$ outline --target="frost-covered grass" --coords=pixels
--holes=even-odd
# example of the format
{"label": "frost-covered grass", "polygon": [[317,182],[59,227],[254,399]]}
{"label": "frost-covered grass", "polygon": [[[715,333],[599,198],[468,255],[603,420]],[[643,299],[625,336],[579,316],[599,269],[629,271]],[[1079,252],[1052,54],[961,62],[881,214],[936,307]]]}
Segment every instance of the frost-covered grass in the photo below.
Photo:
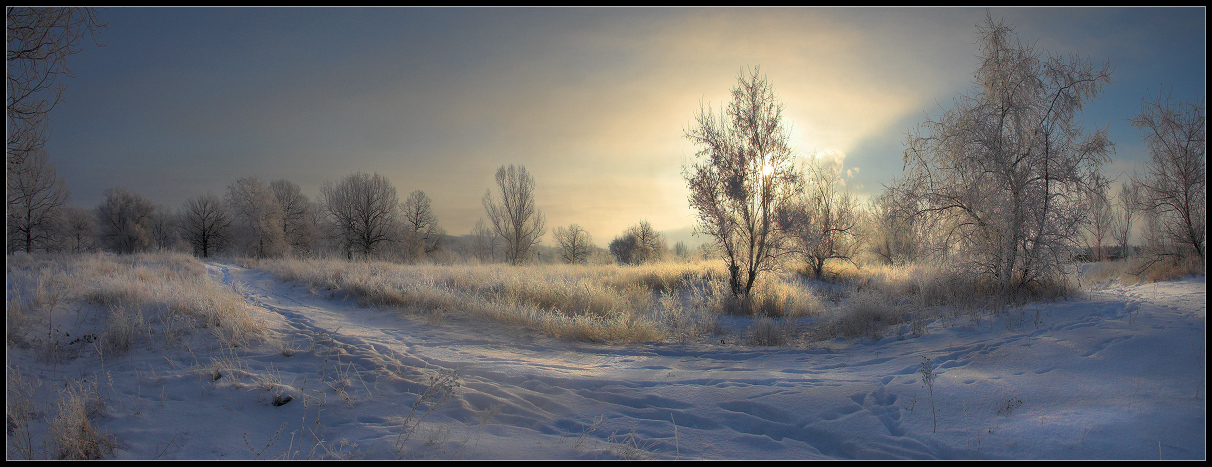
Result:
{"label": "frost-covered grass", "polygon": [[251,344],[265,338],[265,326],[252,318],[242,297],[231,288],[208,277],[204,265],[192,256],[176,253],[151,253],[126,256],[99,254],[75,256],[69,255],[10,256],[7,266],[9,290],[6,317],[9,321],[8,337],[10,341],[25,342],[45,348],[50,352],[64,344],[54,331],[56,320],[71,319],[60,314],[83,316],[89,309],[98,308],[105,326],[94,334],[77,337],[99,340],[111,352],[125,352],[138,343],[173,346],[184,344],[183,339],[197,330],[205,330],[226,347]]}
{"label": "frost-covered grass", "polygon": [[[143,349],[159,351],[167,349],[227,349],[258,344],[268,336],[265,324],[252,316],[241,294],[208,276],[205,266],[193,257],[172,252],[126,256],[102,255],[9,255],[6,266],[6,345],[9,350],[27,351],[52,369],[76,360],[115,358]],[[8,388],[7,408],[10,430],[18,442],[7,445],[9,458],[93,459],[107,456],[116,445],[109,435],[92,427],[103,406],[97,379],[67,379],[49,388],[58,398],[46,410],[34,408],[34,391],[44,385],[41,379],[6,361]],[[44,430],[44,439],[36,440],[30,431]]]}
{"label": "frost-covered grass", "polygon": [[[9,256],[7,288],[7,458],[210,459],[1200,459],[1204,458],[1206,285],[1203,276],[1141,284],[1099,283],[1065,299],[995,307],[967,292],[961,280],[928,267],[854,269],[823,283],[788,274],[766,280],[748,307],[729,300],[719,266],[708,264],[660,264],[634,268],[607,266],[406,266],[387,263],[261,262],[260,270],[172,255]],[[658,339],[638,342],[612,336],[597,320],[581,332],[547,315],[599,316],[630,313],[637,324],[657,331]],[[232,314],[249,325],[230,326],[220,309]],[[539,317],[534,322],[509,316],[514,313]]]}
{"label": "frost-covered grass", "polygon": [[365,306],[387,306],[429,313],[462,313],[537,329],[556,337],[605,342],[645,342],[675,340],[714,332],[720,315],[748,312],[764,316],[794,318],[818,314],[821,306],[815,296],[791,275],[776,276],[762,283],[753,294],[752,303],[744,307],[727,292],[725,271],[718,262],[683,263],[668,262],[637,266],[595,265],[540,265],[515,267],[506,265],[406,265],[382,262],[357,262],[317,259],[258,260],[254,266],[287,280],[303,282],[316,291],[347,293]]}
{"label": "frost-covered grass", "polygon": [[1205,263],[1196,256],[1181,257],[1172,255],[1146,255],[1119,260],[1085,264],[1087,270],[1084,275],[1086,280],[1094,284],[1105,284],[1113,282],[1125,285],[1133,285],[1182,278],[1194,275],[1205,275]]}

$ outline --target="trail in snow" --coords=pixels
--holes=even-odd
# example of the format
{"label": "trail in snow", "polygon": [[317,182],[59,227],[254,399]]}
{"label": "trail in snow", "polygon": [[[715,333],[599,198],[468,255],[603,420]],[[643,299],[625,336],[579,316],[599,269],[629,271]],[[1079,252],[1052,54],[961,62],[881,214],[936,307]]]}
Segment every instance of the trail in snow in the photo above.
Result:
{"label": "trail in snow", "polygon": [[[205,335],[183,340],[186,345],[162,345],[147,338],[120,355],[99,354],[101,347],[78,336],[101,336],[106,330],[105,308],[84,304],[60,305],[51,328],[65,343],[65,359],[48,363],[35,346],[8,343],[7,364],[41,383],[40,416],[53,419],[56,394],[76,381],[96,386],[104,398],[93,423],[96,431],[114,436],[114,459],[317,459],[321,458],[416,459],[1204,459],[1206,451],[1206,282],[1203,276],[1153,284],[1093,288],[1082,299],[1025,305],[996,316],[955,315],[931,322],[924,336],[897,340],[909,330],[889,330],[881,340],[843,339],[814,343],[812,349],[729,345],[737,336],[717,336],[683,344],[610,345],[557,340],[532,330],[460,316],[360,306],[341,295],[279,280],[266,272],[208,262],[208,276],[242,294],[251,312],[271,330],[267,343],[227,350]],[[925,360],[935,376],[929,387],[922,380]],[[34,340],[49,331],[35,329],[27,337]]]}
{"label": "trail in snow", "polygon": [[[281,333],[281,339],[299,344],[322,337],[371,390],[348,410],[361,414],[326,427],[370,450],[369,457],[390,457],[385,446],[403,413],[424,389],[423,375],[455,371],[461,384],[454,399],[425,422],[475,433],[474,449],[437,438],[412,453],[422,457],[440,457],[455,451],[470,458],[586,458],[644,456],[663,458],[1112,458],[1203,457],[1203,398],[1200,348],[1173,338],[1190,332],[1190,344],[1203,344],[1204,290],[1160,285],[1095,291],[1085,300],[1031,305],[997,318],[946,328],[935,325],[925,337],[906,340],[856,341],[836,350],[777,349],[696,344],[617,346],[557,341],[527,330],[451,316],[436,325],[391,309],[369,308],[314,294],[298,284],[280,283],[264,272],[214,264],[225,282],[242,281],[247,297]],[[315,369],[286,363],[291,357],[253,355],[250,365],[275,365],[285,381],[301,379]],[[937,378],[933,384],[934,414],[920,374],[923,358],[931,358]]]}

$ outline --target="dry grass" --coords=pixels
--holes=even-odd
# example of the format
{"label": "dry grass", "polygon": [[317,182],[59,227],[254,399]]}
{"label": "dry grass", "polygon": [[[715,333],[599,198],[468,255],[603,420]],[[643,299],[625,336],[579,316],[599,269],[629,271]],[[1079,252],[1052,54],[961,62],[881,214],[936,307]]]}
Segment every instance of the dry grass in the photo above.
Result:
{"label": "dry grass", "polygon": [[[283,259],[259,261],[256,266],[285,279],[303,282],[313,288],[345,293],[367,306],[392,306],[424,313],[434,310],[458,312],[537,329],[551,336],[581,340],[613,342],[647,342],[686,338],[716,331],[716,318],[722,313],[732,313],[741,307],[729,298],[722,264],[669,262],[632,266],[602,265],[540,265],[516,267],[504,265],[403,265],[380,262]],[[745,310],[756,310],[761,316],[795,317],[818,313],[820,304],[792,277],[778,277],[757,288]]]}
{"label": "dry grass", "polygon": [[95,382],[74,381],[60,391],[58,405],[58,414],[50,423],[51,440],[50,445],[56,459],[101,459],[104,454],[111,453],[116,445],[114,437],[93,427],[92,421],[104,407]]}
{"label": "dry grass", "polygon": [[1205,274],[1205,263],[1196,256],[1158,255],[1151,255],[1120,260],[1089,264],[1082,279],[1084,283],[1097,284],[1104,284],[1112,282],[1117,282],[1124,285],[1134,285],[1183,278],[1188,276]]}
{"label": "dry grass", "polygon": [[[10,350],[33,349],[42,359],[55,365],[65,359],[107,356],[129,352],[142,345],[152,348],[186,347],[192,352],[199,347],[197,339],[226,350],[266,340],[266,325],[253,318],[242,296],[231,287],[210,276],[201,261],[176,252],[119,256],[104,254],[78,255],[11,255],[7,257],[6,335]],[[54,385],[54,392],[36,390],[48,385],[8,364],[8,422],[12,439],[8,446],[9,458],[96,459],[111,456],[118,441],[111,435],[98,429],[94,423],[106,406],[95,376]],[[217,364],[214,372],[233,370]],[[97,330],[82,333],[77,330],[82,326]]]}
{"label": "dry grass", "polygon": [[100,337],[109,352],[126,352],[139,342],[175,345],[194,329],[206,329],[226,347],[245,346],[266,338],[265,325],[252,317],[243,298],[228,286],[208,276],[204,264],[189,256],[172,252],[123,256],[102,254],[84,255],[18,255],[9,257],[7,268],[10,284],[6,315],[10,323],[8,342],[18,342],[29,337],[24,332],[51,320],[55,309],[70,303],[76,310],[85,305],[94,305],[106,310],[105,335]]}
{"label": "dry grass", "polygon": [[888,302],[882,298],[880,294],[869,292],[859,292],[854,295],[841,306],[833,320],[828,325],[828,330],[832,335],[847,337],[870,337],[876,339],[881,338],[883,330],[891,326],[898,325],[905,321],[909,307]]}
{"label": "dry grass", "polygon": [[35,400],[36,395],[44,383],[35,377],[28,377],[18,367],[10,365],[6,362],[6,412],[7,424],[6,459],[34,459],[38,457],[34,440],[35,436],[31,425],[39,419],[41,414]]}

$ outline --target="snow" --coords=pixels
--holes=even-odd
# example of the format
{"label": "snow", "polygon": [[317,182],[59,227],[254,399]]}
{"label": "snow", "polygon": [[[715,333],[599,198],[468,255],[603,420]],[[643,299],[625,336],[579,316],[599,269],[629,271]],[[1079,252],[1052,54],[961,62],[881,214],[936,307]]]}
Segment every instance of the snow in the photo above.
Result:
{"label": "snow", "polygon": [[[207,273],[240,291],[277,338],[243,349],[137,347],[122,356],[99,356],[86,345],[77,345],[75,357],[53,365],[31,350],[7,346],[7,364],[43,381],[43,398],[70,380],[84,378],[98,385],[106,401],[94,427],[115,437],[112,459],[228,459],[317,458],[414,459],[1202,459],[1206,458],[1205,276],[1133,286],[1105,285],[1087,291],[1083,298],[1029,304],[995,316],[962,316],[930,322],[927,334],[915,338],[893,331],[881,339],[835,339],[805,348],[745,346],[733,336],[685,343],[610,345],[560,340],[513,326],[447,315],[406,314],[390,308],[367,307],[255,270],[212,261]],[[62,332],[83,336],[98,325],[86,317],[62,320]],[[199,369],[223,357],[240,364],[216,380]],[[929,388],[923,381],[924,358],[935,376]],[[275,375],[278,384],[257,384]]]}

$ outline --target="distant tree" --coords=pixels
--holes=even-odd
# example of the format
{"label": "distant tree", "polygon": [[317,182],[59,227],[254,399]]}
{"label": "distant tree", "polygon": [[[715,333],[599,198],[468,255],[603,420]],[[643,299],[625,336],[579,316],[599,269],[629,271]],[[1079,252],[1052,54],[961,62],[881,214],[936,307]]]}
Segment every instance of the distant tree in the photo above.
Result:
{"label": "distant tree", "polygon": [[750,73],[741,73],[727,108],[716,114],[707,108],[701,108],[696,117],[696,125],[684,133],[699,149],[691,166],[683,167],[683,174],[688,184],[690,205],[697,213],[697,232],[709,236],[726,261],[730,279],[730,288],[735,297],[748,297],[760,273],[780,267],[782,256],[791,252],[787,248],[790,236],[779,219],[789,206],[801,183],[800,177],[795,169],[789,129],[784,126],[782,115],[783,107],[774,92],[771,84],[756,68]]}
{"label": "distant tree", "polygon": [[359,173],[349,175],[337,183],[326,182],[321,186],[322,206],[335,226],[340,246],[347,258],[352,259],[356,256],[363,258],[373,257],[383,246],[396,240],[399,228],[399,201],[396,189],[387,178],[379,174]]}
{"label": "distant tree", "polygon": [[471,233],[472,239],[472,247],[473,253],[478,260],[485,263],[495,261],[497,245],[500,239],[493,230],[485,225],[483,218],[478,219]]}
{"label": "distant tree", "polygon": [[149,219],[150,236],[151,240],[150,247],[157,250],[177,250],[182,246],[183,240],[180,236],[179,218],[169,207],[157,205],[153,207],[153,211]]}
{"label": "distant tree", "polygon": [[924,247],[920,227],[911,213],[915,208],[906,204],[897,191],[895,182],[871,203],[870,216],[871,225],[868,243],[871,252],[886,264],[902,265],[917,259],[923,252]]}
{"label": "distant tree", "polygon": [[86,33],[91,35],[96,43],[96,34],[107,25],[98,19],[96,9],[73,7],[54,8],[38,7],[6,7],[7,33],[6,75],[7,103],[7,158],[9,169],[22,163],[27,154],[44,146],[48,131],[48,113],[61,101],[65,86],[60,77],[73,77],[72,71],[67,67],[67,58],[83,49],[82,39]]}
{"label": "distant tree", "polygon": [[620,264],[639,264],[661,260],[667,247],[663,235],[658,232],[646,221],[641,221],[640,223],[627,229],[622,236],[615,238],[608,246],[611,253]]}
{"label": "distant tree", "polygon": [[283,225],[284,213],[275,194],[262,180],[255,176],[242,177],[228,186],[226,199],[232,216],[232,225],[235,242],[244,253],[260,258],[278,257],[287,253],[289,249]]}
{"label": "distant tree", "polygon": [[501,166],[496,173],[497,199],[493,196],[491,190],[487,191],[482,199],[492,230],[503,240],[505,249],[505,258],[511,265],[517,265],[530,259],[532,250],[540,241],[546,230],[545,218],[536,206],[534,195],[535,181],[523,165],[516,166],[512,165]]}
{"label": "distant tree", "polygon": [[20,251],[31,252],[38,249],[45,249],[50,245],[56,234],[61,220],[61,210],[70,197],[70,193],[64,181],[57,176],[55,169],[45,150],[36,150],[29,153],[21,164],[10,164],[6,177],[7,183],[7,211],[6,220],[8,244],[7,252]]}
{"label": "distant tree", "polygon": [[613,239],[608,245],[608,250],[618,264],[639,264],[635,253],[638,248],[638,239],[634,236],[626,234],[622,235]]}
{"label": "distant tree", "polygon": [[1117,213],[1113,218],[1112,235],[1120,247],[1120,257],[1128,257],[1130,253],[1129,242],[1131,238],[1131,232],[1140,204],[1139,186],[1131,181],[1121,184],[1120,190],[1117,196]]}
{"label": "distant tree", "polygon": [[1177,103],[1166,93],[1143,103],[1142,110],[1131,122],[1143,133],[1150,155],[1145,174],[1132,177],[1133,181],[1140,186],[1140,196],[1143,209],[1152,213],[1160,224],[1169,243],[1181,248],[1188,248],[1202,259],[1206,259],[1206,102]]}
{"label": "distant tree", "polygon": [[859,225],[859,215],[857,203],[851,194],[843,188],[839,169],[819,163],[808,163],[804,168],[806,183],[793,205],[789,210],[788,221],[795,239],[792,248],[799,253],[807,265],[809,274],[815,278],[822,278],[824,266],[828,260],[841,260],[852,262],[859,249],[856,235]]}
{"label": "distant tree", "polygon": [[282,219],[283,233],[292,253],[298,255],[310,255],[314,250],[317,233],[317,227],[315,215],[312,211],[312,204],[302,192],[298,185],[285,179],[281,179],[270,183],[269,188],[277,200],[282,212]]}
{"label": "distant tree", "polygon": [[1112,232],[1115,215],[1108,191],[1110,183],[1102,174],[1096,173],[1091,176],[1091,180],[1084,193],[1084,199],[1087,204],[1086,209],[1088,214],[1084,224],[1088,248],[1091,252],[1094,260],[1102,262],[1105,258],[1104,251],[1112,236]]}
{"label": "distant tree", "polygon": [[192,246],[195,254],[208,258],[229,243],[230,237],[231,219],[228,208],[220,198],[213,194],[208,193],[188,199],[179,212],[181,234],[186,242]]}
{"label": "distant tree", "polygon": [[154,209],[152,204],[147,198],[121,186],[105,190],[103,202],[97,207],[97,217],[100,227],[102,243],[105,248],[118,254],[127,254],[145,251],[151,244],[151,232],[150,219]]}
{"label": "distant tree", "polygon": [[74,253],[84,253],[96,251],[99,247],[98,242],[98,226],[96,212],[90,209],[78,206],[66,206],[63,211],[63,218],[61,239],[63,243],[62,250]]}
{"label": "distant tree", "polygon": [[443,247],[446,231],[439,225],[438,220],[432,209],[430,198],[421,190],[414,190],[404,202],[402,207],[404,234],[403,239],[406,256],[411,260],[416,260],[438,251]]}
{"label": "distant tree", "polygon": [[985,25],[978,26],[981,64],[975,75],[975,93],[957,96],[954,106],[937,119],[928,120],[908,135],[905,153],[905,191],[918,205],[919,220],[944,231],[944,242],[955,254],[950,257],[988,281],[999,295],[1036,291],[1062,280],[1075,248],[1080,242],[1080,227],[1087,215],[1081,195],[1105,161],[1112,146],[1105,129],[1087,134],[1078,116],[1084,104],[1099,95],[1102,86],[1110,81],[1110,63],[1098,67],[1076,57],[1044,56],[1017,40],[1011,28],[987,15]]}
{"label": "distant tree", "polygon": [[563,262],[571,264],[582,264],[587,263],[589,258],[593,251],[592,238],[588,232],[578,224],[574,223],[566,227],[558,227],[553,230],[553,236],[560,250],[560,258]]}
{"label": "distant tree", "polygon": [[690,250],[684,241],[679,241],[675,243],[673,249],[673,253],[676,258],[682,261],[688,261],[690,258]]}

